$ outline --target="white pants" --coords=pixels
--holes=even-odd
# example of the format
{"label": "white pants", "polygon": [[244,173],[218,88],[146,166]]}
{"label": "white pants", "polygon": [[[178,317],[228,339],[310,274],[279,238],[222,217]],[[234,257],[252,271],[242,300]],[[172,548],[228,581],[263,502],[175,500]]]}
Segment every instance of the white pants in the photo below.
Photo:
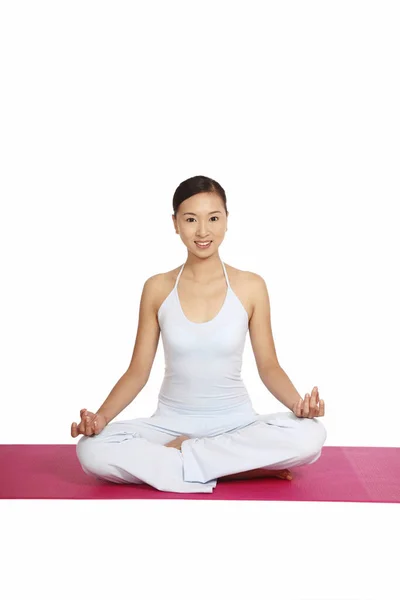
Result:
{"label": "white pants", "polygon": [[[98,435],[81,437],[76,446],[77,456],[84,471],[96,478],[118,483],[146,483],[161,491],[187,493],[212,492],[219,477],[259,468],[274,469],[278,470],[313,463],[320,457],[327,435],[324,425],[316,418],[300,418],[290,411],[258,416],[251,423],[221,432],[221,427],[210,427],[208,435],[204,435],[204,422],[201,423],[201,437],[196,431],[194,418],[190,420],[191,426],[187,427],[183,416],[181,422],[165,419],[161,421],[154,417],[115,421],[108,424]],[[180,435],[191,435],[190,439],[183,441],[180,450],[164,445]]]}

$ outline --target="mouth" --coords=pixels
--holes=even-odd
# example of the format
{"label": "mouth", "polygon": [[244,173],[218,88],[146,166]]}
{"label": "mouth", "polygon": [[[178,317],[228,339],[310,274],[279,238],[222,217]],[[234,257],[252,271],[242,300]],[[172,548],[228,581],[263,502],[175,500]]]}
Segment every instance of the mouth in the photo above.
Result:
{"label": "mouth", "polygon": [[199,249],[205,249],[209,248],[212,242],[212,240],[205,242],[201,242],[201,243],[196,241],[194,242]]}

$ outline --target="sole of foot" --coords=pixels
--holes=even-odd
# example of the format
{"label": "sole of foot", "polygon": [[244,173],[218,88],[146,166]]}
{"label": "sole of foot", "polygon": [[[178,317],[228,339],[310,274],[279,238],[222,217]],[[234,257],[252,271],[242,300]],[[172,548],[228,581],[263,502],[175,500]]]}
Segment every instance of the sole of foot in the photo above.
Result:
{"label": "sole of foot", "polygon": [[268,477],[274,477],[282,479],[292,480],[293,476],[290,470],[286,469],[282,469],[284,470],[265,470],[265,476]]}
{"label": "sole of foot", "polygon": [[182,442],[190,438],[187,436],[182,435],[172,440],[166,444],[163,444],[167,447],[172,447],[181,450],[181,446]]}

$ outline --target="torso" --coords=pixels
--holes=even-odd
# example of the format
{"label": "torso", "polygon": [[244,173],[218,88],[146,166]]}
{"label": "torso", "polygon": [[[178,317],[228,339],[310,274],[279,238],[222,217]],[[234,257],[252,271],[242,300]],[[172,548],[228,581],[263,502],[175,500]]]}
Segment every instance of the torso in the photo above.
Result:
{"label": "torso", "polygon": [[[222,270],[216,281],[202,285],[186,279],[184,270],[178,282],[178,293],[181,306],[184,313],[189,320],[196,323],[203,323],[212,320],[218,313],[223,305],[227,292],[227,283]],[[254,307],[251,292],[251,285],[254,275],[250,272],[234,268],[224,263],[231,287],[246,311],[250,321]],[[161,305],[173,288],[181,267],[156,275],[159,284],[156,305],[157,312]]]}

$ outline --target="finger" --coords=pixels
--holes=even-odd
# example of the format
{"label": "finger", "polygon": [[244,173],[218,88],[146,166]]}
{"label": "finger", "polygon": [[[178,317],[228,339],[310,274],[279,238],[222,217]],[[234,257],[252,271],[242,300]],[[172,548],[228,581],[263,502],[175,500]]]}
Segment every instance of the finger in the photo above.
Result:
{"label": "finger", "polygon": [[316,398],[316,405],[315,416],[320,416],[320,400],[318,388],[317,387]]}
{"label": "finger", "polygon": [[303,412],[303,416],[306,417],[308,417],[309,413],[309,405],[310,397],[308,393],[307,393],[304,400]]}
{"label": "finger", "polygon": [[71,436],[75,438],[76,437],[78,436],[78,427],[76,422],[73,422],[71,426]]}
{"label": "finger", "polygon": [[309,407],[310,413],[312,415],[314,415],[316,404],[316,393],[317,389],[318,388],[314,387],[311,395]]}
{"label": "finger", "polygon": [[90,429],[89,428],[90,434],[88,435],[94,435],[94,417],[95,416],[91,417],[89,421],[89,425]]}
{"label": "finger", "polygon": [[320,408],[319,402],[320,404],[319,391],[317,387],[317,412],[319,415],[319,406]]}
{"label": "finger", "polygon": [[90,436],[92,433],[91,428],[90,417],[88,416],[86,417],[85,418],[85,435]]}
{"label": "finger", "polygon": [[315,417],[319,416],[320,409],[319,404],[319,394],[318,387],[315,387],[316,392],[315,395],[315,406],[313,414],[314,418]]}
{"label": "finger", "polygon": [[325,414],[325,403],[323,399],[320,399],[320,407],[319,416],[324,416]]}
{"label": "finger", "polygon": [[99,432],[99,426],[97,418],[97,415],[96,415],[93,422],[93,426],[94,434],[96,434],[96,436]]}
{"label": "finger", "polygon": [[94,419],[93,419],[89,422],[90,428],[90,435],[93,436],[94,434]]}
{"label": "finger", "polygon": [[93,412],[86,410],[88,409],[84,409],[84,411],[82,415],[81,416],[82,420],[86,421],[86,418],[89,417],[90,423],[94,416],[95,416]]}
{"label": "finger", "polygon": [[79,426],[80,434],[81,432],[84,436],[85,434],[85,429],[86,417],[87,409],[81,409],[80,414],[81,418],[81,422]]}
{"label": "finger", "polygon": [[85,408],[83,415],[84,418],[88,417],[86,416],[93,417],[94,417],[94,413],[86,409]]}
{"label": "finger", "polygon": [[85,410],[85,413],[83,415],[83,419],[86,423],[86,418],[89,417],[89,421],[91,424],[93,420],[96,415],[92,412],[87,410]]}

